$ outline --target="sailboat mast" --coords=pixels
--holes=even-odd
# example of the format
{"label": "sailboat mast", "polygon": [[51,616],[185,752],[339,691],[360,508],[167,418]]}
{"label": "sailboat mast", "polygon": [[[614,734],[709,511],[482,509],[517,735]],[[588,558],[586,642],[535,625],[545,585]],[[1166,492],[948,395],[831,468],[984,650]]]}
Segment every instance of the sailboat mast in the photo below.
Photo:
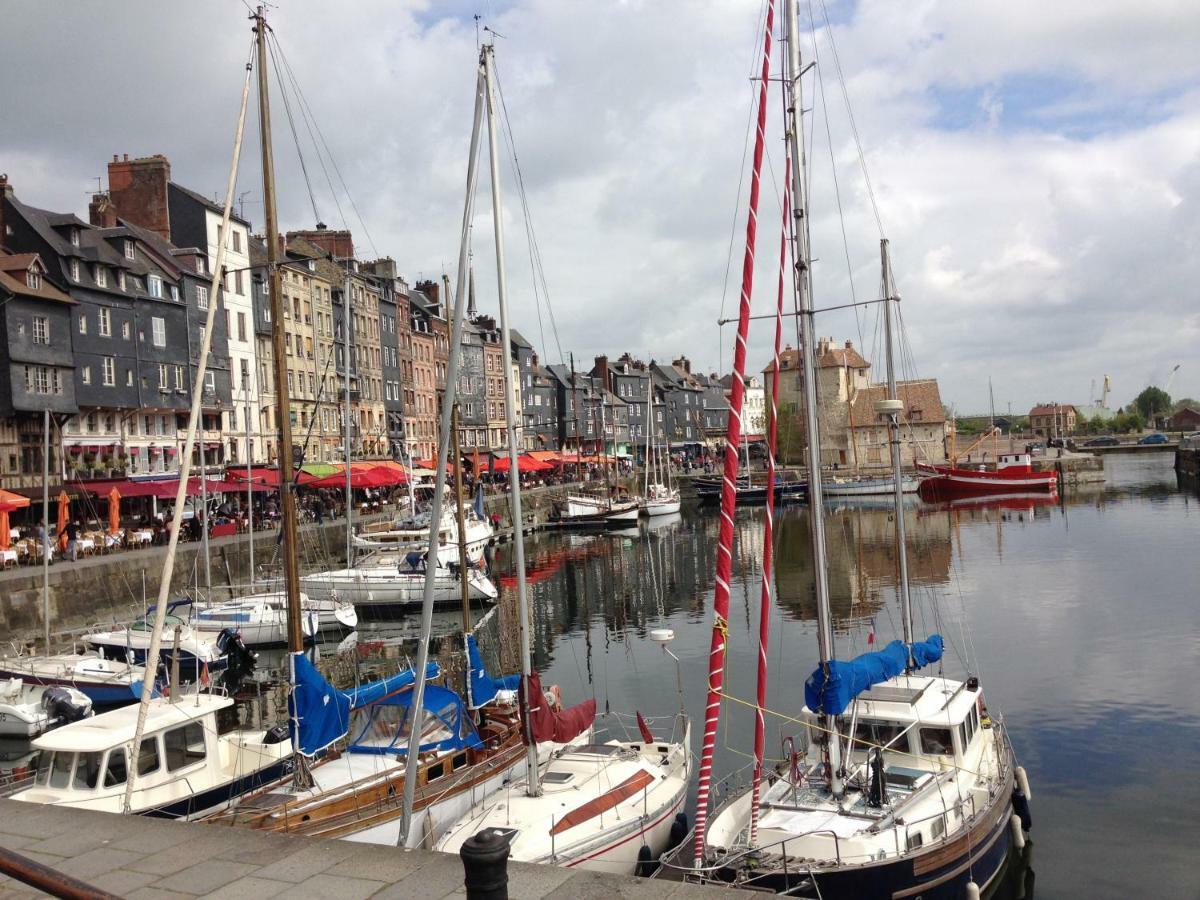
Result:
{"label": "sailboat mast", "polygon": [[[293,450],[290,415],[290,401],[287,383],[286,337],[283,330],[284,312],[279,265],[279,242],[270,118],[265,18],[261,6],[256,9],[257,61],[260,137],[263,181],[263,195],[267,257],[267,279],[272,325],[272,345],[278,425],[280,437],[279,456],[279,481],[282,518],[281,526],[284,585],[287,604],[287,634],[289,654],[304,652],[301,626],[300,593],[296,539],[297,525],[293,475]],[[222,243],[229,238],[223,232],[220,237]]]}
{"label": "sailboat mast", "polygon": [[43,531],[42,544],[38,549],[42,555],[43,583],[42,589],[44,637],[47,657],[51,654],[49,585],[50,540],[49,535],[49,490],[48,486],[50,449],[50,411],[48,407],[44,411],[43,481],[42,502],[43,515],[42,520]]}
{"label": "sailboat mast", "polygon": [[343,368],[342,372],[343,404],[342,410],[343,428],[343,454],[345,469],[346,555],[346,566],[350,568],[353,564],[353,542],[352,509],[353,503],[351,461],[351,405],[350,382],[350,346],[349,341],[351,318],[351,291],[350,260],[345,260],[346,271],[343,286]]}
{"label": "sailboat mast", "polygon": [[246,456],[246,488],[249,582],[252,591],[254,587],[255,571],[254,548],[253,495],[254,486],[252,476],[251,462],[252,458],[251,449],[251,433],[250,408],[248,404],[245,409],[244,424]]}
{"label": "sailboat mast", "polygon": [[469,587],[469,565],[464,508],[461,449],[459,436],[460,416],[459,404],[455,402],[452,409],[452,439],[456,508],[457,538],[464,635],[471,631],[471,621]]}
{"label": "sailboat mast", "polygon": [[694,832],[694,862],[699,867],[704,858],[713,758],[722,701],[728,639],[730,587],[733,575],[734,521],[745,382],[746,345],[750,319],[754,272],[754,253],[757,230],[757,213],[765,141],[767,102],[775,2],[768,0],[763,33],[763,51],[757,103],[757,128],[754,146],[737,328],[723,461],[720,523],[718,537],[704,730],[698,774],[696,821]]}
{"label": "sailboat mast", "polygon": [[[532,673],[530,617],[525,572],[524,539],[516,435],[511,349],[499,166],[499,131],[496,116],[497,103],[493,70],[493,46],[485,45],[482,51],[486,91],[489,153],[498,292],[504,370],[505,400],[505,413],[510,466],[509,470],[511,510],[514,530],[514,563],[516,571],[521,648],[522,686],[526,710],[533,710],[533,699],[528,695],[529,677]],[[540,792],[537,747],[531,732],[527,737],[527,768],[526,791],[529,796],[538,796]]]}
{"label": "sailboat mast", "polygon": [[[893,406],[888,415],[892,468],[894,487],[898,573],[903,637],[908,653],[908,668],[912,667],[913,624],[906,549],[905,526],[903,511],[903,481],[899,418],[901,411]],[[880,241],[883,289],[886,361],[889,400],[898,403],[893,354],[893,304],[900,300],[893,289],[887,238]]]}
{"label": "sailboat mast", "polygon": [[[806,183],[806,159],[803,146],[802,96],[799,22],[795,0],[785,0],[787,47],[784,84],[789,92],[787,138],[790,154],[795,163],[792,169],[792,193],[795,222],[794,229],[797,304],[801,315],[801,354],[804,366],[803,377],[806,435],[806,459],[811,521],[810,529],[817,607],[819,659],[827,674],[834,654],[821,472],[819,422],[816,387],[815,342],[815,315],[810,289],[810,251]],[[845,793],[838,740],[831,736],[825,745],[830,791],[836,798]]]}
{"label": "sailboat mast", "polygon": [[402,806],[403,814],[398,840],[398,846],[405,847],[411,826],[416,783],[418,774],[420,740],[424,715],[423,705],[435,593],[436,551],[442,516],[451,430],[451,411],[458,384],[466,294],[466,278],[478,167],[478,152],[483,112],[484,75],[481,64],[478,72],[463,217],[461,228],[457,278],[445,380],[446,392],[439,415],[438,454],[433,498],[431,502],[428,544],[435,557],[427,562],[422,602],[420,638],[411,707],[413,719],[408,742]]}
{"label": "sailboat mast", "polygon": [[651,470],[651,441],[652,419],[652,381],[648,372],[647,377],[648,386],[647,395],[646,431],[645,440],[645,455],[644,464],[645,472],[643,496],[648,499]]}

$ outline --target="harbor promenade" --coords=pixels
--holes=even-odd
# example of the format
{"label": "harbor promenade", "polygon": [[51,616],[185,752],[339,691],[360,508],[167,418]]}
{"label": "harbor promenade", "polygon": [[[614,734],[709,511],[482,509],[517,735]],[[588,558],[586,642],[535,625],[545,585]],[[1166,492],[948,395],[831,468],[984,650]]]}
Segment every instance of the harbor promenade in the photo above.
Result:
{"label": "harbor promenade", "polygon": [[[267,834],[231,828],[41,806],[0,799],[0,846],[116,896],[139,900],[204,897],[261,899],[279,896],[294,900],[306,898],[404,898],[418,900],[464,897],[462,861],[456,856],[429,851],[410,851],[353,842]],[[631,900],[684,900],[716,896],[716,889],[678,883],[512,862],[508,863],[509,897],[523,900],[557,896],[580,900],[624,898]],[[0,898],[42,897],[46,895],[14,879],[0,876]]]}

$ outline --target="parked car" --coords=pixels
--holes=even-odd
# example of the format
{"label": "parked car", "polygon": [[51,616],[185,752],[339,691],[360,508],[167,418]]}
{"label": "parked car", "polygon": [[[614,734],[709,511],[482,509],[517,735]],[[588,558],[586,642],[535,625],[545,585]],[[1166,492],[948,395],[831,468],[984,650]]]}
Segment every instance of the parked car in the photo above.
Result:
{"label": "parked car", "polygon": [[1066,440],[1060,436],[1049,440],[1047,445],[1052,448],[1066,448]]}
{"label": "parked car", "polygon": [[1116,437],[1110,436],[1103,436],[1089,440],[1082,445],[1085,447],[1092,447],[1115,446],[1119,445],[1119,441]]}
{"label": "parked car", "polygon": [[1025,448],[1025,452],[1029,454],[1033,454],[1041,451],[1045,449],[1045,445],[1039,441],[1035,441],[1026,444]]}
{"label": "parked car", "polygon": [[1143,445],[1159,445],[1169,443],[1170,440],[1167,435],[1160,433],[1154,433],[1143,437],[1139,439],[1138,444]]}

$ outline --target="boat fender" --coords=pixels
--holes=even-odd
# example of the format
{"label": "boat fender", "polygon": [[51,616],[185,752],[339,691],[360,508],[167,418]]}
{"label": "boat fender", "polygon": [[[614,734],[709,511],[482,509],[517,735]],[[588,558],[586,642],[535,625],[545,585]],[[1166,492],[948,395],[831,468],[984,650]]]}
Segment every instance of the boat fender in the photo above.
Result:
{"label": "boat fender", "polygon": [[643,844],[638,853],[638,859],[636,869],[636,874],[641,877],[649,877],[657,867],[651,849],[648,845]]}
{"label": "boat fender", "polygon": [[1029,781],[1026,771],[1023,767],[1019,766],[1015,770],[1015,775],[1017,784],[1027,800],[1032,801],[1032,796]]}
{"label": "boat fender", "polygon": [[688,832],[688,819],[686,813],[678,812],[672,824],[669,837],[669,848],[673,849],[683,843],[687,836]]}
{"label": "boat fender", "polygon": [[1020,818],[1015,813],[1010,819],[1010,826],[1012,833],[1013,844],[1018,851],[1023,851],[1026,842]]}
{"label": "boat fender", "polygon": [[289,739],[290,734],[288,725],[283,724],[276,724],[267,730],[264,735],[263,744],[270,745],[281,743]]}
{"label": "boat fender", "polygon": [[1014,786],[1012,797],[1012,805],[1015,816],[1018,818],[1025,831],[1031,830],[1032,826],[1031,814],[1028,799],[1019,786]]}
{"label": "boat fender", "polygon": [[972,880],[968,882],[965,888],[965,895],[966,900],[979,900],[981,895],[979,886]]}

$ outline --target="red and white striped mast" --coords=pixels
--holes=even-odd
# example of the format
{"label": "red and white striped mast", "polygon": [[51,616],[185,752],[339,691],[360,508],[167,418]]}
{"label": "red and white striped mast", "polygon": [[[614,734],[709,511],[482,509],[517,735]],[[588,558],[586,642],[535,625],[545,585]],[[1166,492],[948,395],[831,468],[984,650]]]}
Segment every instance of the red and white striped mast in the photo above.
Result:
{"label": "red and white striped mast", "polygon": [[699,772],[695,834],[695,864],[702,864],[708,813],[713,755],[720,710],[727,640],[737,475],[738,471],[738,451],[741,440],[746,346],[750,315],[760,178],[765,140],[766,114],[775,1],[768,0],[765,24],[755,139],[740,300],[723,465],[723,476],[714,597],[714,611],[710,653],[705,728]]}
{"label": "red and white striped mast", "polygon": [[766,504],[764,526],[760,604],[758,662],[754,741],[754,766],[749,844],[756,847],[765,741],[764,709],[766,705],[768,677],[767,653],[769,642],[770,613],[774,603],[773,566],[773,520],[777,441],[777,415],[779,376],[787,260],[791,160],[788,156],[785,165],[785,183],[783,201],[778,282],[767,441]]}

